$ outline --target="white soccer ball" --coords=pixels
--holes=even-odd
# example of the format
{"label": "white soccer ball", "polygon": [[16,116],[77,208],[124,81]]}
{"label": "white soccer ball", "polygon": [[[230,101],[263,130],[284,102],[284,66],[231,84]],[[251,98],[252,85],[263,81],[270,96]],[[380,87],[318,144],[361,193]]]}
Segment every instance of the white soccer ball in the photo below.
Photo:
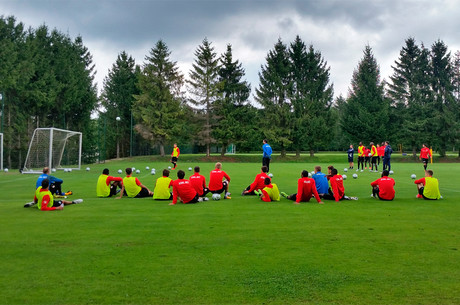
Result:
{"label": "white soccer ball", "polygon": [[135,171],[137,169],[134,167],[132,167],[132,171]]}
{"label": "white soccer ball", "polygon": [[267,175],[271,178],[273,178],[273,174],[271,173],[270,173]]}
{"label": "white soccer ball", "polygon": [[188,170],[191,171],[192,171],[192,167],[189,167]]}
{"label": "white soccer ball", "polygon": [[149,170],[150,169],[149,166],[145,166],[147,167],[144,169]]}
{"label": "white soccer ball", "polygon": [[9,171],[8,168],[4,168],[4,172],[8,172]]}
{"label": "white soccer ball", "polygon": [[56,172],[56,169],[54,168],[52,168],[52,172]]}
{"label": "white soccer ball", "polygon": [[313,171],[312,171],[310,172],[310,176],[312,176],[316,173]]}
{"label": "white soccer ball", "polygon": [[117,121],[120,121],[121,119],[118,115],[116,118]]}
{"label": "white soccer ball", "polygon": [[390,175],[393,175],[394,173],[391,169],[389,172]]}
{"label": "white soccer ball", "polygon": [[346,180],[347,178],[348,177],[344,174],[345,175],[342,175],[343,180]]}
{"label": "white soccer ball", "polygon": [[170,166],[168,166],[168,168],[170,171],[172,167]]}
{"label": "white soccer ball", "polygon": [[347,172],[349,170],[346,168],[344,168],[344,172]]}
{"label": "white soccer ball", "polygon": [[122,170],[120,169],[118,169],[118,173],[121,174],[122,174]]}
{"label": "white soccer ball", "polygon": [[221,199],[221,195],[216,193],[212,195],[212,200],[215,200],[216,201]]}
{"label": "white soccer ball", "polygon": [[140,174],[140,170],[138,168],[136,171],[136,174]]}
{"label": "white soccer ball", "polygon": [[90,167],[88,167],[87,166],[86,171],[90,171]]}
{"label": "white soccer ball", "polygon": [[353,177],[355,179],[359,178],[358,177],[358,175],[357,174],[353,174],[352,178]]}
{"label": "white soccer ball", "polygon": [[69,167],[68,172],[72,172],[72,169],[70,168]]}
{"label": "white soccer ball", "polygon": [[411,179],[416,179],[416,175],[414,174],[412,174],[411,177]]}
{"label": "white soccer ball", "polygon": [[152,175],[155,175],[156,173],[155,169],[152,169],[151,172]]}

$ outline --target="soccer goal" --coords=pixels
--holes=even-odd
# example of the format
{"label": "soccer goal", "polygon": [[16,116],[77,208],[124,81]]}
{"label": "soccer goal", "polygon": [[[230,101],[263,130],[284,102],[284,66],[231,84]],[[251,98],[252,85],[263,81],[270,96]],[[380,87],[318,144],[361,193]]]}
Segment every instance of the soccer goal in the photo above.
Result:
{"label": "soccer goal", "polygon": [[41,173],[44,167],[48,167],[51,169],[73,169],[80,170],[81,166],[82,144],[82,133],[80,132],[66,130],[54,128],[36,128],[30,142],[28,151],[23,170],[22,173]]}

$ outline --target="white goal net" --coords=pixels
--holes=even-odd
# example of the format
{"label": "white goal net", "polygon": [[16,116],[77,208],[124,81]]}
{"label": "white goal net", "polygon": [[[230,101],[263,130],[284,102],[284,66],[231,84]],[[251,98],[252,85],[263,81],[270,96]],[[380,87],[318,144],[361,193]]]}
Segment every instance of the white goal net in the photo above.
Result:
{"label": "white goal net", "polygon": [[3,133],[0,133],[0,170],[4,171],[3,170],[3,150],[4,152],[3,147]]}
{"label": "white goal net", "polygon": [[36,128],[30,142],[28,151],[23,170],[23,173],[41,173],[44,167],[48,167],[51,169],[75,169],[79,170],[81,167],[82,143],[82,133],[78,132],[54,128]]}

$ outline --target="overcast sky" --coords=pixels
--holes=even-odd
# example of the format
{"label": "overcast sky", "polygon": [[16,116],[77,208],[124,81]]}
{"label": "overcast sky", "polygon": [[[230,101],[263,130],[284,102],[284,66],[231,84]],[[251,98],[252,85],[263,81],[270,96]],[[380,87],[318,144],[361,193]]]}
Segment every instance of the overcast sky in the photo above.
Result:
{"label": "overcast sky", "polygon": [[388,78],[392,73],[391,67],[408,37],[412,37],[429,48],[437,39],[443,40],[453,54],[460,49],[460,5],[456,0],[436,1],[419,0],[415,1],[391,0],[381,1],[313,0],[296,1],[282,0],[60,0],[0,0],[0,15],[17,17],[17,21],[34,28],[45,23],[50,29],[55,28],[73,38],[80,35],[91,53],[97,70],[96,80],[100,91],[104,79],[121,51],[125,51],[135,59],[137,64],[143,64],[146,55],[159,39],[163,39],[172,52],[171,59],[177,62],[186,77],[194,59],[194,52],[206,36],[220,56],[228,43],[232,44],[235,59],[239,59],[246,71],[246,79],[251,83],[253,91],[258,85],[258,74],[268,52],[280,37],[286,44],[293,41],[296,35],[319,51],[330,67],[331,81],[334,86],[335,96],[347,94],[352,74],[362,57],[365,45],[370,45],[380,66],[382,78]]}

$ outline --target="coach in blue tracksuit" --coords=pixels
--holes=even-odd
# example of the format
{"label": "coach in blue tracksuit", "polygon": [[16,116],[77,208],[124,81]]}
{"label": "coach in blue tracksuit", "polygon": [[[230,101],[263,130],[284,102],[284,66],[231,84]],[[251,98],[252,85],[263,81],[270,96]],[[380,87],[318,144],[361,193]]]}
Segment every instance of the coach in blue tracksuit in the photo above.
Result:
{"label": "coach in blue tracksuit", "polygon": [[50,188],[49,189],[52,194],[63,195],[61,188],[61,186],[63,182],[63,180],[50,175],[50,169],[46,166],[43,170],[43,174],[40,175],[37,180],[36,184],[36,188],[37,188],[42,185],[41,184],[44,179],[48,179],[50,184]]}
{"label": "coach in blue tracksuit", "polygon": [[385,147],[383,161],[383,170],[387,170],[390,171],[391,169],[391,165],[390,161],[391,159],[391,155],[393,152],[393,151],[387,140],[385,143]]}
{"label": "coach in blue tracksuit", "polygon": [[271,158],[272,150],[271,146],[268,144],[266,139],[264,139],[262,148],[263,150],[263,158],[262,162],[263,166],[267,166],[269,172],[269,166]]}

